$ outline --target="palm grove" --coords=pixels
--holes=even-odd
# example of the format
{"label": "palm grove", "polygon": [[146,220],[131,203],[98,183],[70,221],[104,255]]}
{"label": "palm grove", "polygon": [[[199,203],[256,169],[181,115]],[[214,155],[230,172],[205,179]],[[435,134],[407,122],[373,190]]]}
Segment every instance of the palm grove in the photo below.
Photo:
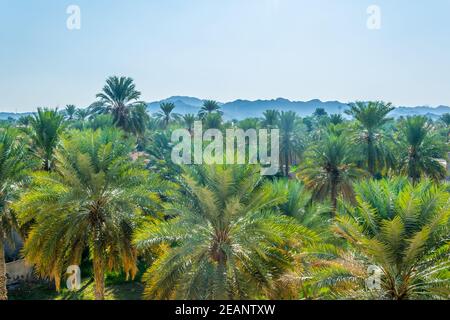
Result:
{"label": "palm grove", "polygon": [[[132,79],[124,77],[110,77],[90,108],[80,109],[70,104],[64,110],[40,109],[34,115],[2,123],[0,130],[0,299],[7,299],[4,244],[12,241],[13,232],[20,233],[25,242],[21,254],[34,269],[38,277],[52,282],[56,291],[62,290],[68,265],[89,265],[89,277],[94,280],[94,299],[105,299],[105,277],[111,272],[122,272],[131,282],[140,271],[146,299],[448,299],[450,295],[450,205],[445,164],[450,129],[449,114],[435,121],[419,116],[395,120],[388,118],[392,105],[381,102],[357,102],[348,106],[347,115],[329,115],[322,109],[303,119],[294,112],[265,111],[263,118],[223,121],[220,103],[207,100],[197,114],[177,115],[175,104],[163,103],[159,111],[149,116]],[[280,128],[280,171],[276,177],[261,177],[257,165],[179,166],[171,162],[171,132],[179,127],[192,130],[195,120],[202,121],[205,128]],[[381,286],[374,289],[366,286],[370,265],[381,269]],[[141,272],[137,264],[144,265],[146,270]]]}

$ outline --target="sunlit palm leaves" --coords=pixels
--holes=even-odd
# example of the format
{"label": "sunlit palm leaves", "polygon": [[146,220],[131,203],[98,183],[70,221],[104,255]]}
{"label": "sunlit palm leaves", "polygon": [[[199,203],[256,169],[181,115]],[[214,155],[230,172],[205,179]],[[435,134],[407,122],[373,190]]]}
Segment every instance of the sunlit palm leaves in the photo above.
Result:
{"label": "sunlit palm leaves", "polygon": [[97,98],[100,98],[99,102],[94,106],[93,111],[99,113],[109,113],[113,115],[114,121],[117,126],[127,132],[138,133],[146,126],[146,122],[148,119],[143,111],[145,111],[146,107],[144,102],[138,101],[140,97],[141,93],[136,89],[132,79],[128,77],[116,77],[115,76],[107,79],[104,87],[101,93],[97,94]]}
{"label": "sunlit palm leaves", "polygon": [[341,195],[348,199],[352,197],[352,183],[357,180],[365,177],[365,172],[354,165],[354,154],[348,141],[348,137],[344,134],[341,135],[327,134],[323,139],[315,144],[307,151],[305,160],[301,170],[298,174],[299,178],[304,181],[306,185],[314,194],[317,199],[330,199],[334,212],[336,209],[338,196]]}
{"label": "sunlit palm leaves", "polygon": [[[318,283],[327,285],[336,293],[340,293],[344,296],[355,298],[375,297],[382,299],[404,299],[449,298],[450,292],[450,245],[449,228],[450,206],[448,194],[443,188],[426,181],[414,186],[404,179],[392,181],[373,181],[361,182],[355,186],[357,206],[343,202],[334,227],[335,233],[346,240],[350,248],[348,252],[340,249],[334,251],[335,259],[330,259],[328,264],[316,274]],[[372,290],[365,288],[363,279],[368,277],[367,268],[372,265],[382,270],[381,285],[380,290]]]}
{"label": "sunlit palm leaves", "polygon": [[35,154],[42,162],[42,169],[49,171],[53,168],[54,154],[54,150],[59,142],[60,134],[63,128],[64,116],[57,111],[59,110],[43,109],[39,108],[37,112],[30,120],[30,128],[25,128],[32,141],[31,148]]}
{"label": "sunlit palm leaves", "polygon": [[261,294],[259,290],[270,287],[271,280],[282,274],[289,266],[292,258],[284,246],[293,238],[302,243],[313,242],[316,238],[314,233],[299,225],[291,218],[276,213],[270,209],[283,201],[285,194],[275,194],[272,187],[262,181],[257,168],[242,166],[225,167],[221,166],[211,167],[204,166],[189,170],[185,178],[186,190],[179,200],[167,205],[166,214],[174,218],[168,221],[157,223],[149,223],[139,231],[135,242],[139,250],[145,251],[155,245],[166,244],[171,245],[170,249],[153,264],[144,278],[146,285],[145,298],[178,299],[221,299],[254,298]]}
{"label": "sunlit palm leaves", "polygon": [[54,172],[38,172],[33,175],[33,187],[25,192],[15,206],[22,224],[30,222],[34,222],[24,246],[23,252],[28,262],[35,265],[39,274],[55,279],[58,288],[61,277],[70,264],[79,264],[83,250],[88,249],[93,262],[95,283],[95,295],[97,299],[104,299],[104,271],[123,267],[126,273],[132,276],[136,273],[136,253],[131,243],[131,235],[138,222],[143,209],[152,208],[159,198],[152,188],[158,180],[145,171],[141,163],[131,161],[130,154],[133,149],[132,141],[124,140],[122,132],[117,130],[95,131],[86,130],[82,132],[73,131],[63,140],[55,155],[56,160]]}
{"label": "sunlit palm leaves", "polygon": [[399,165],[401,173],[407,175],[416,184],[422,176],[429,177],[437,181],[444,179],[446,175],[446,169],[438,160],[446,157],[445,150],[448,149],[443,142],[437,136],[432,125],[426,117],[417,116],[405,119],[401,124],[399,149],[400,153]]}
{"label": "sunlit palm leaves", "polygon": [[16,139],[17,133],[11,129],[0,129],[0,300],[7,300],[7,291],[6,286],[4,241],[11,240],[13,231],[17,226],[15,214],[11,210],[10,205],[17,195],[20,190],[20,186],[19,182],[25,177],[25,170],[29,162],[25,157],[25,147],[23,141]]}

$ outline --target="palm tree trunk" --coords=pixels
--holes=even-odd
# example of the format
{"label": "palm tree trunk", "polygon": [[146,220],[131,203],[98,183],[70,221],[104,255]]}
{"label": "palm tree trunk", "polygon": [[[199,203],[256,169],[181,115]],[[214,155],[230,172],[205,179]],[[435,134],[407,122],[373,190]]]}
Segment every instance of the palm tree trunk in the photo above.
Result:
{"label": "palm tree trunk", "polygon": [[374,149],[373,138],[372,134],[369,134],[368,141],[368,169],[369,173],[373,176],[375,175],[375,153]]}
{"label": "palm tree trunk", "polygon": [[332,178],[331,185],[330,199],[332,204],[332,216],[334,217],[336,216],[337,206],[337,184],[334,178]]}
{"label": "palm tree trunk", "polygon": [[101,254],[97,249],[93,249],[95,250],[93,259],[94,275],[95,300],[104,300],[105,283],[104,274],[104,270],[103,259]]}
{"label": "palm tree trunk", "polygon": [[7,279],[6,278],[6,270],[5,255],[3,239],[0,239],[0,300],[8,300],[6,284]]}

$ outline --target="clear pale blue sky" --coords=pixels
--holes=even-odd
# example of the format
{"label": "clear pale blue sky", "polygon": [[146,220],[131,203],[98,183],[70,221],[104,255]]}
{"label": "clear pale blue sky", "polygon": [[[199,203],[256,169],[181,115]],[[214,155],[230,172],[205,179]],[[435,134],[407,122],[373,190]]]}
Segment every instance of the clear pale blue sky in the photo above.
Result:
{"label": "clear pale blue sky", "polygon": [[[227,101],[239,98],[248,99],[262,99],[282,97],[297,100],[315,99],[349,101],[355,100],[382,99],[398,105],[450,105],[450,0],[440,0],[237,0],[0,0],[0,111],[30,111],[39,106],[60,107],[69,104],[84,106],[92,103],[108,75],[125,75],[133,77],[145,100],[151,101],[174,95],[187,95]],[[81,31],[69,31],[66,27],[66,7],[75,3],[81,7]],[[382,29],[378,31],[367,30],[367,7],[372,4],[380,5],[382,12]]]}

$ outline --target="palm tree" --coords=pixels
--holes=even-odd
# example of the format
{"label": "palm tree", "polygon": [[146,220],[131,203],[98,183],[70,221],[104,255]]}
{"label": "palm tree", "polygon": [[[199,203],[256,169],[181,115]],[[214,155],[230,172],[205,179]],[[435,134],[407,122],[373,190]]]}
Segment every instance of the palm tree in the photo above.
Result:
{"label": "palm tree", "polygon": [[450,113],[446,113],[441,116],[439,120],[444,124],[447,129],[447,140],[450,139]]}
{"label": "palm tree", "polygon": [[350,109],[345,112],[356,119],[363,130],[362,135],[363,136],[358,139],[366,144],[367,166],[369,172],[373,177],[376,174],[377,164],[379,168],[382,156],[381,148],[376,145],[380,140],[379,129],[391,119],[386,118],[389,113],[394,109],[391,103],[386,103],[378,101],[373,102],[357,102],[350,105]]}
{"label": "palm tree", "polygon": [[95,112],[104,113],[109,113],[113,115],[114,121],[117,126],[127,132],[133,132],[133,126],[131,114],[134,108],[139,105],[146,104],[143,102],[137,100],[141,97],[141,93],[135,89],[135,85],[132,78],[126,77],[118,77],[114,76],[108,78],[102,92],[95,96],[100,99],[94,109]]}
{"label": "palm tree", "polygon": [[315,234],[295,223],[293,219],[276,213],[269,209],[281,202],[285,195],[272,193],[271,185],[263,182],[258,170],[253,166],[199,166],[191,169],[185,176],[186,190],[179,200],[167,204],[165,214],[174,218],[166,221],[148,224],[139,231],[135,240],[138,250],[145,252],[154,246],[167,244],[165,253],[157,259],[143,277],[146,287],[144,294],[147,299],[222,299],[251,298],[261,295],[261,288],[269,287],[272,279],[282,272],[289,264],[290,256],[282,250],[288,247],[287,241],[296,237],[299,241],[309,242],[316,238]]}
{"label": "palm tree", "polygon": [[136,253],[131,243],[132,233],[138,222],[142,209],[152,206],[157,197],[150,194],[149,183],[155,183],[155,177],[150,177],[148,172],[141,163],[132,161],[130,157],[134,144],[131,140],[125,140],[121,131],[114,129],[93,131],[89,130],[71,132],[68,138],[63,139],[57,151],[54,172],[38,172],[34,174],[32,187],[24,193],[14,207],[18,213],[21,224],[34,222],[24,245],[23,252],[29,264],[35,265],[38,273],[54,279],[58,290],[61,276],[69,265],[79,264],[83,251],[88,248],[93,264],[96,299],[104,299],[104,272],[122,267],[128,275],[134,276],[136,272]]}
{"label": "palm tree", "polygon": [[203,105],[198,114],[199,118],[203,119],[204,118],[209,114],[213,113],[217,113],[221,115],[224,113],[221,110],[220,112],[220,107],[219,103],[213,100],[207,100],[205,101],[204,101]]}
{"label": "palm tree", "polygon": [[32,141],[31,147],[37,157],[42,160],[42,169],[48,171],[53,168],[53,157],[54,150],[59,142],[60,134],[63,130],[64,118],[57,110],[45,109],[38,108],[38,112],[30,119],[30,127],[27,131]]}
{"label": "palm tree", "polygon": [[263,126],[266,128],[270,129],[275,128],[278,126],[280,117],[280,112],[277,110],[266,110],[263,114],[264,119],[263,122]]}
{"label": "palm tree", "polygon": [[332,134],[328,134],[324,136],[323,140],[319,141],[307,151],[305,160],[303,166],[298,175],[300,179],[304,181],[307,187],[314,192],[316,198],[321,199],[329,197],[334,213],[336,212],[338,195],[342,195],[347,198],[352,198],[352,183],[356,180],[365,176],[365,172],[354,165],[352,150],[348,141],[348,137],[344,134],[338,135]]}
{"label": "palm tree", "polygon": [[203,126],[204,130],[213,129],[220,129],[222,125],[223,120],[221,114],[219,113],[209,113],[211,114],[207,114],[203,119]]}
{"label": "palm tree", "polygon": [[196,116],[193,114],[187,114],[182,117],[183,123],[184,128],[188,129],[191,134],[192,134],[194,126],[194,124],[196,120]]}
{"label": "palm tree", "polygon": [[295,218],[299,223],[313,230],[318,230],[324,227],[327,219],[323,216],[331,211],[328,205],[321,204],[313,201],[313,195],[311,191],[307,189],[305,185],[301,181],[280,179],[273,182],[273,186],[277,193],[285,193],[287,196],[286,200],[278,206],[280,212],[285,215]]}
{"label": "palm tree", "polygon": [[173,113],[173,111],[176,107],[175,103],[169,102],[165,102],[160,104],[160,109],[161,109],[156,115],[156,116],[159,120],[163,129],[165,129],[168,127],[169,123],[180,118],[181,117],[179,114]]}
{"label": "palm tree", "polygon": [[[443,185],[438,186],[428,181],[424,181],[414,186],[405,179],[401,178],[395,180],[365,181],[355,185],[357,205],[344,203],[333,229],[336,234],[346,240],[350,250],[343,251],[331,261],[325,263],[316,275],[319,286],[327,286],[335,293],[347,298],[371,298],[400,300],[413,299],[447,299],[450,293],[450,279],[447,274],[450,269],[450,249],[448,242],[450,212],[449,208],[448,195]],[[370,291],[365,285],[369,265],[381,270],[380,287]],[[331,249],[329,257],[334,256],[339,250]]]}
{"label": "palm tree", "polygon": [[82,121],[84,121],[88,119],[90,115],[90,110],[88,109],[82,109],[80,108],[76,110],[75,113],[77,120]]}
{"label": "palm tree", "polygon": [[341,114],[331,114],[330,117],[329,122],[334,125],[338,125],[344,122],[344,119]]}
{"label": "palm tree", "polygon": [[437,138],[433,126],[429,123],[427,118],[422,116],[416,116],[408,118],[401,123],[400,138],[400,169],[401,173],[405,174],[411,179],[414,184],[419,182],[421,177],[426,176],[438,181],[444,179],[446,175],[446,168],[437,160],[445,157],[445,152],[446,148],[444,142],[440,141],[441,139]]}
{"label": "palm tree", "polygon": [[290,165],[294,163],[295,158],[303,151],[304,147],[304,133],[299,126],[300,120],[295,112],[291,111],[284,112],[282,111],[280,117],[279,125],[280,131],[280,162],[284,175],[288,176],[290,172]]}
{"label": "palm tree", "polygon": [[12,241],[12,236],[13,230],[17,228],[16,218],[10,207],[10,203],[14,199],[20,188],[19,183],[24,176],[26,166],[28,162],[25,158],[25,148],[23,143],[17,139],[17,132],[14,132],[10,129],[0,130],[0,300],[7,300],[6,276],[5,273],[6,269],[5,260],[4,241]]}
{"label": "palm tree", "polygon": [[75,105],[67,105],[65,109],[65,113],[68,118],[66,119],[70,121],[73,120],[75,114],[77,109]]}

